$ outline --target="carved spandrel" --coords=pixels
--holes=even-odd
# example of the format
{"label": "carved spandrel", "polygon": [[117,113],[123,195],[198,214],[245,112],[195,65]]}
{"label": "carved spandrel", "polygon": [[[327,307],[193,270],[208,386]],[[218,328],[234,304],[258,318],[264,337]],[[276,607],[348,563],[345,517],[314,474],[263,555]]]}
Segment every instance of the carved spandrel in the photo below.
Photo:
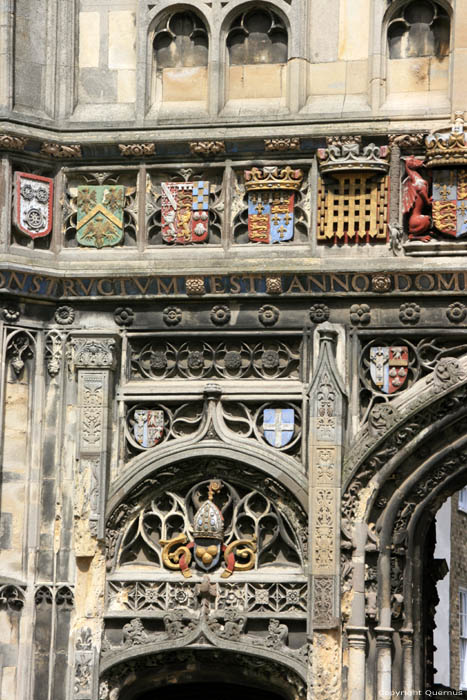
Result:
{"label": "carved spandrel", "polygon": [[112,338],[75,338],[73,342],[73,360],[75,368],[80,369],[113,369],[115,360],[114,350],[116,341]]}

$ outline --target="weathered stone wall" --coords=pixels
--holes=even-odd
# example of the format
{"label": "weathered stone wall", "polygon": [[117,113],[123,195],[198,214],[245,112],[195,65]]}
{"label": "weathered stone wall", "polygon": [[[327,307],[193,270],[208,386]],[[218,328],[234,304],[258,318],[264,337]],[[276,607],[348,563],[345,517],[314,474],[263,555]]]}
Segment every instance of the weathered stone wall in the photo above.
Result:
{"label": "weathered stone wall", "polygon": [[460,588],[467,590],[467,549],[465,545],[465,539],[467,531],[467,514],[458,508],[458,498],[457,494],[452,498],[451,509],[451,557],[450,580],[450,640],[451,650],[450,661],[451,687],[458,689],[460,685],[459,619],[459,592]]}

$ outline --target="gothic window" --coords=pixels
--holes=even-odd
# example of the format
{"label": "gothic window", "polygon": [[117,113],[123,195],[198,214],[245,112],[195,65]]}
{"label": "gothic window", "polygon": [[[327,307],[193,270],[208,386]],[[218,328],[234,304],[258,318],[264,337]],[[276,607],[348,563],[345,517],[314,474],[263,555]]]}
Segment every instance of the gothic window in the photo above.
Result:
{"label": "gothic window", "polygon": [[242,13],[232,24],[228,36],[227,46],[228,45],[230,65],[286,63],[287,59],[287,32],[281,19],[274,13],[265,9],[255,9]]}
{"label": "gothic window", "polygon": [[429,0],[414,0],[401,8],[396,16],[390,21],[388,30],[389,57],[393,59],[435,56],[440,59],[448,54],[449,48],[450,21],[447,12],[438,4]]}
{"label": "gothic window", "polygon": [[206,30],[202,22],[194,13],[186,11],[174,13],[157,25],[153,43],[157,69],[180,67],[207,66],[208,60],[208,39]]}
{"label": "gothic window", "polygon": [[252,8],[237,16],[231,25],[227,35],[228,64],[228,99],[236,100],[274,98],[285,100],[286,92],[288,41],[287,31],[283,22],[277,14],[265,8]]}
{"label": "gothic window", "polygon": [[207,30],[203,22],[195,13],[188,11],[175,11],[161,19],[155,26],[153,41],[153,100],[159,110],[164,102],[164,109],[177,108],[177,103],[190,103],[193,108],[202,108],[207,99],[208,87],[208,52],[209,46]]}

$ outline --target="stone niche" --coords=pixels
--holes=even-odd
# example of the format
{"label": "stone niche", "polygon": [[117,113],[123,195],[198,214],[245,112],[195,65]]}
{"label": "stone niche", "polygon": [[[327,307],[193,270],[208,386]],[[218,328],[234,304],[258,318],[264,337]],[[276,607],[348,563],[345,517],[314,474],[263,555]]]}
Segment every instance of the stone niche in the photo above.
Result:
{"label": "stone niche", "polygon": [[152,90],[154,107],[159,110],[163,105],[165,109],[178,109],[182,106],[189,110],[202,110],[206,108],[208,92],[208,59],[209,49],[208,34],[204,22],[193,12],[185,10],[173,12],[165,15],[156,22],[152,43],[153,49],[153,81]]}
{"label": "stone niche", "polygon": [[288,36],[284,23],[278,15],[266,9],[253,8],[237,16],[232,23],[227,35],[228,66],[227,85],[227,100],[251,100],[267,98],[274,98],[285,101],[287,68]]}

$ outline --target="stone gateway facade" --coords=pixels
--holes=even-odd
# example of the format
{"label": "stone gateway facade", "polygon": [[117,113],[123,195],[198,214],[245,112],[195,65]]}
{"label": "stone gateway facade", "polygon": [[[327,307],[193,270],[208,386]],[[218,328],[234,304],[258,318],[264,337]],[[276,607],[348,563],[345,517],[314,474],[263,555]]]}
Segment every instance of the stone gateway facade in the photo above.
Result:
{"label": "stone gateway facade", "polygon": [[[447,569],[435,555],[434,517],[444,501],[467,484],[467,145],[466,104],[467,9],[461,0],[185,0],[1,0],[0,5],[0,456],[0,697],[5,700],[143,700],[194,695],[293,700],[382,700],[394,693],[412,695],[436,688],[434,621],[438,583]],[[451,691],[461,693],[463,655],[458,642],[450,680]],[[454,525],[458,542],[466,538],[463,513]],[[464,606],[454,590],[453,629]]]}

